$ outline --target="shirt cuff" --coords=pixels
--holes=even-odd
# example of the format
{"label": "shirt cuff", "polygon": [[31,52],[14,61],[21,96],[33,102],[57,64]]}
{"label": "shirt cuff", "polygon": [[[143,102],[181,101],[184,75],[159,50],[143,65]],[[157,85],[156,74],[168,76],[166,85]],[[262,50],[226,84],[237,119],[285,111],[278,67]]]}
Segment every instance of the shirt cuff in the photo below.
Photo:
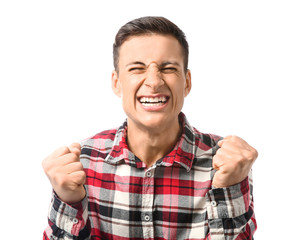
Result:
{"label": "shirt cuff", "polygon": [[208,219],[227,218],[234,218],[239,216],[247,212],[248,212],[251,199],[250,198],[250,190],[249,177],[248,177],[240,183],[229,187],[223,188],[217,188],[209,190],[206,196],[207,206]]}
{"label": "shirt cuff", "polygon": [[84,228],[87,222],[88,216],[88,204],[87,195],[81,202],[71,205],[66,203],[59,199],[59,198],[55,192],[53,192],[53,196],[51,202],[48,215],[49,220],[57,227],[61,230],[65,232],[70,235],[78,236],[80,231]]}

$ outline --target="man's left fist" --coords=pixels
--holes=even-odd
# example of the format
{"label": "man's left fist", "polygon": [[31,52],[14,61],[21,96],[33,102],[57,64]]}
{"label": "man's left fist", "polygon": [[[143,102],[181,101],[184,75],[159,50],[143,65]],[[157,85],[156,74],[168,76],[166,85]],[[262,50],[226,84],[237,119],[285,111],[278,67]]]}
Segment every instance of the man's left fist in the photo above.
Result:
{"label": "man's left fist", "polygon": [[248,175],[254,162],[258,156],[258,152],[245,141],[237,136],[227,136],[222,140],[218,142],[218,146],[220,147],[213,158],[213,169],[217,170],[213,178],[212,186],[218,188],[228,187],[239,183],[243,181]]}

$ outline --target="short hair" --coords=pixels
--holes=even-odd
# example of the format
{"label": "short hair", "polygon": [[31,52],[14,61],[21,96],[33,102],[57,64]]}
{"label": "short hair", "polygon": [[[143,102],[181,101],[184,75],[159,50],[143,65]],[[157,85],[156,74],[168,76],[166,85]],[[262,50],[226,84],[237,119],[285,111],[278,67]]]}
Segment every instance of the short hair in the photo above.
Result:
{"label": "short hair", "polygon": [[113,45],[113,62],[115,70],[118,72],[119,70],[118,63],[119,65],[119,53],[121,45],[132,36],[139,36],[154,33],[164,35],[170,35],[176,38],[181,46],[183,51],[184,63],[184,68],[187,72],[188,64],[189,47],[184,33],[179,27],[169,20],[163,17],[158,17],[146,16],[148,17],[143,17],[135,19],[127,23],[119,29],[116,35],[114,44]]}

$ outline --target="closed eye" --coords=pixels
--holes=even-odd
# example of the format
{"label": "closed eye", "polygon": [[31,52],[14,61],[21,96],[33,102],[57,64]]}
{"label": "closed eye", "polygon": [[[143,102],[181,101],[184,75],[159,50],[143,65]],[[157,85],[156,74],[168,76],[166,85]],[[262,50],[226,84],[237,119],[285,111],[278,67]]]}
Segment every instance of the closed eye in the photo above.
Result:
{"label": "closed eye", "polygon": [[130,68],[129,71],[143,70],[145,69],[141,67],[132,67],[134,68]]}
{"label": "closed eye", "polygon": [[133,73],[137,72],[141,72],[145,70],[146,66],[143,62],[137,61],[133,61],[135,62],[131,62],[125,66],[128,67],[128,72],[133,72]]}
{"label": "closed eye", "polygon": [[141,74],[145,72],[147,70],[143,67],[132,67],[128,69],[129,73],[134,74]]}
{"label": "closed eye", "polygon": [[173,73],[177,71],[177,68],[171,67],[164,67],[166,68],[162,68],[160,71],[163,73]]}

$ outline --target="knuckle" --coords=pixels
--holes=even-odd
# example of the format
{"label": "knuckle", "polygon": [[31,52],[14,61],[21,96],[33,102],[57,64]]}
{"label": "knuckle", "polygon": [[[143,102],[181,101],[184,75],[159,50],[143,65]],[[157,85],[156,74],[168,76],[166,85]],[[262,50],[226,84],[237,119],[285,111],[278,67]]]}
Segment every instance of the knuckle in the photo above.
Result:
{"label": "knuckle", "polygon": [[81,162],[78,162],[79,168],[80,170],[84,171],[84,168]]}
{"label": "knuckle", "polygon": [[69,156],[72,161],[74,161],[74,162],[79,160],[78,154],[77,156],[75,153],[71,152],[70,154],[69,152]]}
{"label": "knuckle", "polygon": [[86,180],[86,174],[83,170],[82,172],[82,177],[81,175],[82,182],[83,184]]}
{"label": "knuckle", "polygon": [[74,183],[77,183],[74,185],[80,185],[85,183],[86,179],[86,175],[84,171],[78,171],[74,177],[73,180]]}
{"label": "knuckle", "polygon": [[257,158],[259,154],[257,150],[254,148],[252,148],[252,150],[255,160]]}
{"label": "knuckle", "polygon": [[238,136],[234,135],[229,135],[226,137],[224,138],[230,141],[236,141],[240,139]]}
{"label": "knuckle", "polygon": [[238,168],[243,165],[247,162],[247,156],[246,158],[245,154],[240,154],[234,157],[234,161],[232,161],[232,165],[233,164],[235,168]]}
{"label": "knuckle", "polygon": [[83,167],[82,163],[78,161],[79,162],[75,162],[74,165],[78,172],[79,171],[83,171],[84,168]]}
{"label": "knuckle", "polygon": [[59,174],[54,174],[51,176],[52,180],[55,184],[56,185],[60,186],[60,187],[65,185],[66,183],[66,181],[64,177]]}
{"label": "knuckle", "polygon": [[82,178],[86,178],[86,174],[84,170],[82,170],[80,171],[80,175]]}
{"label": "knuckle", "polygon": [[239,137],[235,135],[232,135],[231,138],[234,142],[235,141],[239,140]]}
{"label": "knuckle", "polygon": [[60,151],[62,155],[64,155],[70,152],[69,148],[67,146],[63,146],[59,148],[59,152]]}
{"label": "knuckle", "polygon": [[81,147],[81,145],[80,144],[75,142],[76,143],[73,143],[69,146],[80,149]]}
{"label": "knuckle", "polygon": [[255,151],[251,150],[249,152],[248,150],[245,154],[245,158],[249,161],[251,162],[255,160],[257,156],[256,149]]}
{"label": "knuckle", "polygon": [[53,162],[54,162],[53,158],[48,157],[46,158],[42,161],[42,167],[44,171],[46,174],[50,172],[53,167]]}
{"label": "knuckle", "polygon": [[224,153],[224,148],[219,148],[216,152],[215,156],[214,157],[216,158],[223,155]]}

